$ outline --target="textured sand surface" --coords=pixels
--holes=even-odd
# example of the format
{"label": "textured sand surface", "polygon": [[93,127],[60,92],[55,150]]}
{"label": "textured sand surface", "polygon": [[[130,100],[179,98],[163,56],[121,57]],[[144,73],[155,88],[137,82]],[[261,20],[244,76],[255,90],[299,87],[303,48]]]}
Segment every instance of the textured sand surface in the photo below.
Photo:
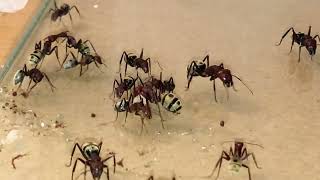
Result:
{"label": "textured sand surface", "polygon": [[[37,119],[28,113],[24,115],[7,110],[1,110],[0,138],[4,139],[9,130],[17,129],[22,137],[10,144],[3,145],[0,154],[0,179],[51,180],[70,179],[72,168],[65,167],[75,141],[83,142],[88,138],[103,139],[102,156],[106,155],[108,150],[116,152],[118,159],[124,158],[124,165],[128,170],[118,167],[116,175],[110,175],[112,180],[128,179],[133,180],[147,179],[147,175],[153,171],[157,179],[169,179],[174,172],[180,180],[197,179],[209,174],[221,153],[222,149],[228,150],[228,144],[221,145],[222,141],[240,138],[246,141],[262,144],[264,149],[248,145],[248,150],[255,153],[258,163],[263,169],[255,168],[253,161],[249,160],[253,180],[296,180],[301,179],[318,180],[320,168],[317,163],[320,159],[319,149],[320,120],[318,91],[320,87],[320,55],[315,55],[313,62],[303,48],[301,55],[301,62],[297,63],[298,55],[298,48],[295,44],[292,54],[288,54],[291,41],[289,35],[280,47],[275,46],[284,32],[292,25],[299,31],[307,32],[309,24],[313,27],[313,34],[320,33],[320,1],[310,0],[304,3],[296,0],[252,0],[232,1],[204,0],[200,1],[192,0],[133,1],[127,0],[99,1],[87,0],[83,1],[70,1],[70,5],[76,3],[83,16],[79,19],[76,13],[72,12],[74,21],[72,27],[68,17],[62,19],[64,23],[50,23],[48,17],[31,39],[1,86],[8,87],[8,95],[12,87],[12,76],[27,60],[36,42],[48,35],[68,29],[77,38],[90,39],[109,67],[100,69],[105,73],[100,73],[94,65],[90,65],[89,70],[83,77],[79,77],[79,68],[57,72],[58,64],[53,55],[45,60],[42,68],[57,88],[53,94],[44,80],[34,90],[27,99],[3,94],[2,99],[3,104],[14,98],[18,107],[27,110],[32,109],[37,115]],[[118,63],[123,50],[139,53],[143,46],[145,56],[158,61],[163,66],[164,77],[174,76],[176,83],[176,92],[181,98],[184,105],[180,115],[176,116],[164,111],[166,130],[161,129],[160,119],[155,111],[153,119],[147,125],[148,133],[139,136],[140,119],[132,114],[128,118],[125,127],[121,126],[124,116],[120,116],[117,124],[107,123],[114,120],[116,114],[113,110],[113,103],[109,96],[111,92],[114,78],[118,78]],[[189,91],[185,91],[186,81],[186,67],[192,59],[201,59],[210,53],[210,64],[217,64],[223,62],[227,68],[244,80],[254,90],[254,97],[238,80],[234,80],[238,93],[229,88],[230,99],[226,101],[226,93],[220,81],[218,81],[218,104],[213,101],[212,83],[209,79],[194,78]],[[227,169],[227,163],[223,163],[220,178],[225,180],[238,179],[248,180],[246,169],[242,169],[238,175],[231,175]],[[45,126],[52,123],[56,120],[63,122],[66,127],[62,128],[45,127],[41,129],[41,121]],[[28,155],[16,161],[17,170],[11,167],[11,158],[21,153],[28,153]],[[83,169],[83,165],[77,164],[76,177]],[[153,73],[158,76],[159,68],[153,63]],[[221,120],[225,120],[225,127],[218,126]],[[97,118],[91,118],[90,113],[95,113]],[[138,155],[140,151],[145,152],[143,156]],[[64,56],[62,47],[60,57]],[[93,8],[96,3],[99,8]],[[134,75],[132,68],[129,72]]]}

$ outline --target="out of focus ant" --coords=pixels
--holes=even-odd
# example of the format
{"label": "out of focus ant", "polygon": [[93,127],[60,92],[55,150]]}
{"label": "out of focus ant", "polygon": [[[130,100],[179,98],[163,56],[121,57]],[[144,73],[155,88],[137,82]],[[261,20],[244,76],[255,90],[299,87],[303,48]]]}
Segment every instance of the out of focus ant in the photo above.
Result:
{"label": "out of focus ant", "polygon": [[282,42],[282,41],[291,30],[292,32],[292,41],[290,51],[289,53],[291,53],[294,43],[298,44],[299,46],[299,57],[298,62],[300,62],[300,60],[301,48],[304,47],[306,48],[311,58],[312,61],[312,57],[316,54],[317,44],[318,46],[316,38],[318,38],[318,41],[320,41],[320,39],[319,35],[315,35],[313,38],[311,35],[311,26],[309,26],[308,34],[307,34],[300,32],[296,33],[293,27],[289,28],[283,35],[280,41],[276,46],[279,46]]}
{"label": "out of focus ant", "polygon": [[[193,77],[199,76],[202,77],[210,77],[210,81],[213,81],[213,85],[215,100],[217,103],[216,92],[215,79],[219,78],[222,82],[226,89],[232,86],[235,91],[237,91],[234,86],[233,80],[232,76],[236,78],[245,85],[252,94],[253,94],[252,90],[238,77],[236,75],[232,74],[230,70],[229,69],[225,69],[223,63],[219,65],[209,65],[209,55],[208,55],[201,61],[192,61],[190,65],[187,68],[187,74],[188,84],[186,89],[189,89],[189,87]],[[204,63],[206,60],[206,64]]]}
{"label": "out of focus ant", "polygon": [[[59,64],[60,66],[61,64],[59,60],[58,52],[58,48],[57,46],[51,47],[52,45],[50,41],[45,41],[42,49],[42,43],[40,40],[39,42],[35,44],[34,52],[30,54],[30,56],[29,63],[37,66],[40,63],[39,69],[40,68],[46,55],[51,55],[53,51],[55,51],[56,57]],[[40,62],[41,60],[41,64]]]}
{"label": "out of focus ant", "polygon": [[49,11],[49,13],[52,12],[51,16],[51,20],[55,22],[59,17],[60,22],[62,17],[68,14],[70,18],[70,19],[72,23],[72,18],[71,13],[70,13],[72,9],[75,9],[79,15],[80,17],[80,13],[78,9],[75,5],[71,6],[65,3],[63,4],[59,7],[57,5],[56,1],[54,1],[54,6],[55,6],[53,10],[52,7]]}
{"label": "out of focus ant", "polygon": [[143,49],[142,49],[139,57],[138,57],[135,55],[131,55],[131,53],[126,53],[128,52],[124,51],[121,57],[119,65],[119,73],[121,69],[121,64],[123,60],[126,63],[125,68],[125,75],[126,77],[127,67],[128,65],[137,69],[141,69],[146,73],[151,74],[151,65],[150,58],[144,59],[143,56]]}

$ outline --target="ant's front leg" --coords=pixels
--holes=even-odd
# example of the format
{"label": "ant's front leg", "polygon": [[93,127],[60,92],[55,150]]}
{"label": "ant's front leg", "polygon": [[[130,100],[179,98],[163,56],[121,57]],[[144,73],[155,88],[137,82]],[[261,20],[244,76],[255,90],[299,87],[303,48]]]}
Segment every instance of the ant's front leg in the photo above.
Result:
{"label": "ant's front leg", "polygon": [[207,67],[209,67],[209,55],[208,55],[203,59],[203,63],[205,60],[207,63]]}
{"label": "ant's front leg", "polygon": [[296,34],[293,27],[292,27],[288,29],[283,35],[279,43],[275,45],[278,46],[282,43],[282,41],[286,36],[289,32],[290,31],[294,32],[293,33],[293,35],[297,35]]}
{"label": "ant's front leg", "polygon": [[121,57],[119,64],[119,69],[117,73],[120,73],[121,69],[121,65],[123,58],[125,58],[127,59],[123,61],[127,62],[126,61],[128,58],[128,53],[127,55],[126,51],[124,51]]}
{"label": "ant's front leg", "polygon": [[115,100],[115,96],[116,94],[114,90],[115,90],[115,85],[116,83],[119,87],[119,83],[115,78],[113,85],[113,87],[111,97],[113,93],[114,97]]}
{"label": "ant's front leg", "polygon": [[70,11],[74,8],[77,12],[79,15],[80,16],[81,16],[80,12],[76,6],[74,4],[70,9]]}
{"label": "ant's front leg", "polygon": [[251,176],[250,167],[244,164],[242,164],[242,166],[248,169],[249,180],[251,180]]}
{"label": "ant's front leg", "polygon": [[311,34],[311,28],[313,27],[309,26],[308,32],[308,36],[312,35]]}
{"label": "ant's front leg", "polygon": [[301,50],[302,46],[300,44],[299,49],[299,53],[298,64],[300,62],[301,54]]}
{"label": "ant's front leg", "polygon": [[82,158],[77,158],[74,164],[72,172],[71,180],[73,180],[74,173],[76,168],[77,164],[78,161],[82,162],[85,166],[86,164],[85,160],[81,159]]}

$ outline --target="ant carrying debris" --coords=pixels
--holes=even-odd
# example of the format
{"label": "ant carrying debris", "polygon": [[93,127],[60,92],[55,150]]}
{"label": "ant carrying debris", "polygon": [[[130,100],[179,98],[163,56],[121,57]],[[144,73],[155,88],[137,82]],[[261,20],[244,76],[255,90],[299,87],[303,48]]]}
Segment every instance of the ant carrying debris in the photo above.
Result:
{"label": "ant carrying debris", "polygon": [[[111,152],[110,152],[108,157],[104,159],[100,158],[100,154],[102,143],[97,144],[90,142],[86,143],[81,146],[77,143],[74,145],[71,156],[70,161],[70,163],[66,166],[69,167],[71,166],[73,156],[76,148],[78,148],[80,151],[84,159],[80,158],[77,158],[74,164],[72,172],[71,180],[73,180],[74,173],[76,168],[77,164],[78,161],[82,162],[85,166],[84,172],[84,177],[86,177],[86,173],[87,171],[86,169],[88,165],[89,167],[94,180],[100,180],[102,173],[104,173],[107,175],[107,179],[109,180],[110,179],[109,174],[109,167],[105,164],[103,164],[109,160],[109,159],[113,158],[113,167],[114,165],[113,173],[115,173],[116,164],[115,153]],[[103,171],[104,168],[106,168],[107,172]]]}
{"label": "ant carrying debris", "polygon": [[[64,60],[62,64],[65,70],[66,69],[72,68],[78,65],[80,65],[80,76],[81,76],[85,73],[81,72],[83,71],[83,66],[85,66],[87,67],[86,72],[89,68],[89,65],[93,62],[100,71],[101,71],[99,65],[104,65],[106,68],[106,63],[105,65],[102,61],[102,58],[98,55],[90,55],[92,54],[83,55],[80,60],[79,62],[72,52],[70,52],[72,56],[72,60],[71,58],[65,65],[65,63],[67,59],[69,54],[67,54],[65,59]],[[61,65],[60,70],[62,67]]]}
{"label": "ant carrying debris", "polygon": [[119,65],[119,73],[121,69],[121,64],[124,59],[125,64],[126,62],[125,69],[125,75],[126,77],[127,67],[128,65],[132,67],[138,69],[136,70],[141,69],[146,73],[151,74],[151,62],[150,58],[144,59],[143,56],[143,49],[142,49],[139,57],[138,57],[135,55],[131,55],[131,53],[126,53],[128,52],[124,51],[121,57]]}
{"label": "ant carrying debris", "polygon": [[52,7],[49,11],[49,13],[52,12],[51,16],[51,20],[54,22],[59,18],[60,22],[62,18],[62,17],[68,14],[70,18],[70,19],[72,23],[72,18],[71,13],[70,13],[72,9],[75,9],[79,15],[80,16],[81,16],[79,11],[77,7],[75,5],[71,6],[65,3],[60,6],[60,9],[57,5],[56,1],[54,1],[54,5],[55,7],[53,10]]}
{"label": "ant carrying debris", "polygon": [[59,60],[58,53],[58,48],[57,46],[51,47],[52,45],[53,44],[49,41],[45,41],[43,45],[43,50],[42,47],[42,43],[40,40],[39,42],[35,44],[35,48],[33,53],[30,54],[30,56],[29,63],[37,66],[41,60],[41,63],[39,67],[40,68],[46,55],[51,55],[53,51],[55,51],[56,57],[59,64],[60,66],[61,64]]}
{"label": "ant carrying debris", "polygon": [[276,46],[281,46],[279,45],[283,42],[282,41],[291,30],[292,32],[292,41],[290,51],[289,53],[291,53],[294,43],[298,44],[299,46],[299,57],[298,62],[300,62],[300,60],[301,48],[304,47],[306,48],[311,58],[312,61],[312,57],[315,55],[318,43],[317,45],[316,37],[320,42],[320,38],[319,35],[315,35],[313,38],[311,35],[311,26],[309,26],[308,34],[307,34],[300,32],[296,33],[293,27],[290,28],[285,32],[280,41]]}
{"label": "ant carrying debris", "polygon": [[[225,88],[233,87],[234,91],[237,91],[234,86],[233,80],[232,77],[236,78],[246,86],[249,91],[253,94],[252,90],[243,82],[240,78],[233,74],[232,75],[230,69],[225,69],[223,63],[219,65],[209,65],[209,55],[208,55],[201,61],[192,61],[190,65],[187,68],[187,74],[188,84],[186,90],[188,90],[193,77],[199,76],[202,77],[210,77],[210,81],[213,81],[213,85],[215,100],[217,103],[216,92],[215,79],[219,78],[222,81]],[[204,63],[206,60],[206,64]]]}
{"label": "ant carrying debris", "polygon": [[[27,89],[26,94],[25,92],[25,96],[26,98],[31,91],[38,83],[42,81],[43,77],[45,77],[49,83],[52,91],[53,92],[55,87],[51,82],[47,75],[43,72],[41,72],[37,67],[31,68],[33,69],[28,70],[26,65],[25,64],[22,70],[18,70],[14,76],[13,80],[14,84],[15,85],[19,84],[18,89],[17,87],[17,91],[21,86],[25,77],[28,76],[30,79]],[[35,84],[29,89],[29,88],[31,84],[32,80]]]}
{"label": "ant carrying debris", "polygon": [[251,176],[250,167],[242,162],[246,160],[251,156],[253,159],[255,164],[258,169],[260,169],[262,168],[258,166],[254,153],[248,153],[246,148],[244,145],[245,143],[248,144],[256,145],[262,148],[264,148],[263,147],[257,144],[248,143],[239,141],[234,141],[234,150],[231,146],[229,153],[223,150],[220,157],[211,173],[208,177],[212,177],[217,167],[218,167],[218,171],[217,175],[215,179],[218,179],[222,163],[223,160],[230,161],[231,171],[238,172],[242,166],[248,169],[249,180],[251,180]]}

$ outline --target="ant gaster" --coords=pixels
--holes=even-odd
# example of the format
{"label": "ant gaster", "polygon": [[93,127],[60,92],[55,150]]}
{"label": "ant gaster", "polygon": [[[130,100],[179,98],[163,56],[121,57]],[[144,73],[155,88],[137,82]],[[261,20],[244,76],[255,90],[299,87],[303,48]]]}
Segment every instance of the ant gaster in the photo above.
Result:
{"label": "ant gaster", "polygon": [[[78,161],[82,162],[85,166],[84,173],[84,177],[86,177],[87,167],[88,165],[89,167],[94,180],[100,180],[102,173],[106,173],[107,177],[108,180],[109,180],[109,167],[105,164],[103,164],[109,160],[109,159],[113,158],[113,167],[114,165],[113,173],[115,173],[116,164],[115,153],[111,152],[110,152],[108,157],[104,159],[100,158],[100,154],[102,143],[97,144],[90,142],[91,143],[86,143],[81,146],[77,143],[74,145],[71,156],[70,161],[70,163],[66,166],[69,167],[71,166],[73,156],[76,149],[77,148],[78,148],[82,155],[84,159],[80,158],[77,158],[74,164],[72,172],[71,180],[73,180],[73,177],[77,164]],[[103,171],[104,168],[106,168],[107,172]]]}
{"label": "ant gaster", "polygon": [[[232,76],[236,78],[246,86],[251,93],[252,95],[253,93],[252,91],[240,78],[233,74],[232,75],[230,69],[225,69],[223,63],[219,65],[209,65],[209,55],[207,55],[203,60],[199,62],[193,61],[191,63],[187,68],[187,74],[188,84],[186,89],[189,89],[189,87],[193,77],[199,76],[202,77],[210,77],[210,81],[213,81],[213,85],[215,100],[217,102],[216,96],[216,92],[215,79],[219,78],[222,82],[226,89],[232,86],[235,91],[237,91],[234,86],[233,80]],[[206,60],[206,64],[204,63]]]}
{"label": "ant gaster", "polygon": [[307,34],[300,32],[296,33],[293,27],[290,28],[285,32],[280,41],[276,46],[279,46],[282,42],[282,41],[291,30],[292,32],[292,41],[290,51],[289,53],[291,53],[294,43],[297,43],[299,46],[299,57],[298,62],[300,62],[300,60],[301,48],[304,47],[306,48],[311,58],[312,61],[312,57],[315,55],[318,43],[317,45],[316,37],[320,42],[320,38],[319,35],[315,35],[313,38],[311,35],[311,26],[309,26],[308,34]]}
{"label": "ant gaster", "polygon": [[56,57],[59,64],[59,65],[61,64],[59,60],[58,53],[58,48],[57,46],[51,47],[52,45],[50,41],[45,41],[43,45],[43,50],[42,47],[42,43],[40,40],[39,42],[35,44],[34,52],[30,54],[30,56],[29,63],[37,66],[41,60],[41,63],[39,67],[41,67],[41,66],[46,55],[51,55],[53,51],[55,51]]}
{"label": "ant gaster", "polygon": [[79,15],[80,17],[80,13],[78,9],[75,5],[71,6],[65,3],[60,6],[60,9],[57,5],[56,1],[54,1],[54,4],[55,8],[53,9],[51,8],[49,12],[49,13],[52,12],[51,16],[51,20],[55,22],[59,17],[60,22],[62,17],[68,14],[70,18],[70,19],[72,23],[72,17],[70,13],[72,9],[75,9]]}
{"label": "ant gaster", "polygon": [[[242,162],[246,160],[251,156],[253,159],[255,164],[258,169],[260,169],[262,168],[258,166],[254,153],[248,153],[246,147],[244,146],[244,142],[239,141],[235,141],[234,144],[234,150],[231,146],[228,154],[225,150],[223,150],[220,157],[211,173],[208,177],[212,177],[217,167],[218,167],[218,171],[217,175],[215,179],[218,179],[219,176],[222,163],[223,160],[230,161],[231,169],[233,171],[238,172],[241,167],[244,167],[248,169],[249,180],[251,180],[251,176],[250,167]],[[253,145],[257,145],[258,144],[251,144]],[[263,148],[262,146],[258,145],[258,146],[262,147]],[[248,143],[246,144],[250,144],[252,143]]]}
{"label": "ant gaster", "polygon": [[[21,86],[25,77],[28,76],[30,79],[25,96],[26,97],[37,84],[42,81],[43,77],[45,77],[49,83],[52,91],[52,93],[55,87],[51,82],[47,75],[43,72],[42,72],[38,69],[35,67],[29,70],[28,70],[26,65],[24,65],[23,69],[16,72],[15,76],[14,77],[14,85],[20,84],[19,85],[17,89],[18,90]],[[35,83],[30,89],[30,86],[32,81]]]}

